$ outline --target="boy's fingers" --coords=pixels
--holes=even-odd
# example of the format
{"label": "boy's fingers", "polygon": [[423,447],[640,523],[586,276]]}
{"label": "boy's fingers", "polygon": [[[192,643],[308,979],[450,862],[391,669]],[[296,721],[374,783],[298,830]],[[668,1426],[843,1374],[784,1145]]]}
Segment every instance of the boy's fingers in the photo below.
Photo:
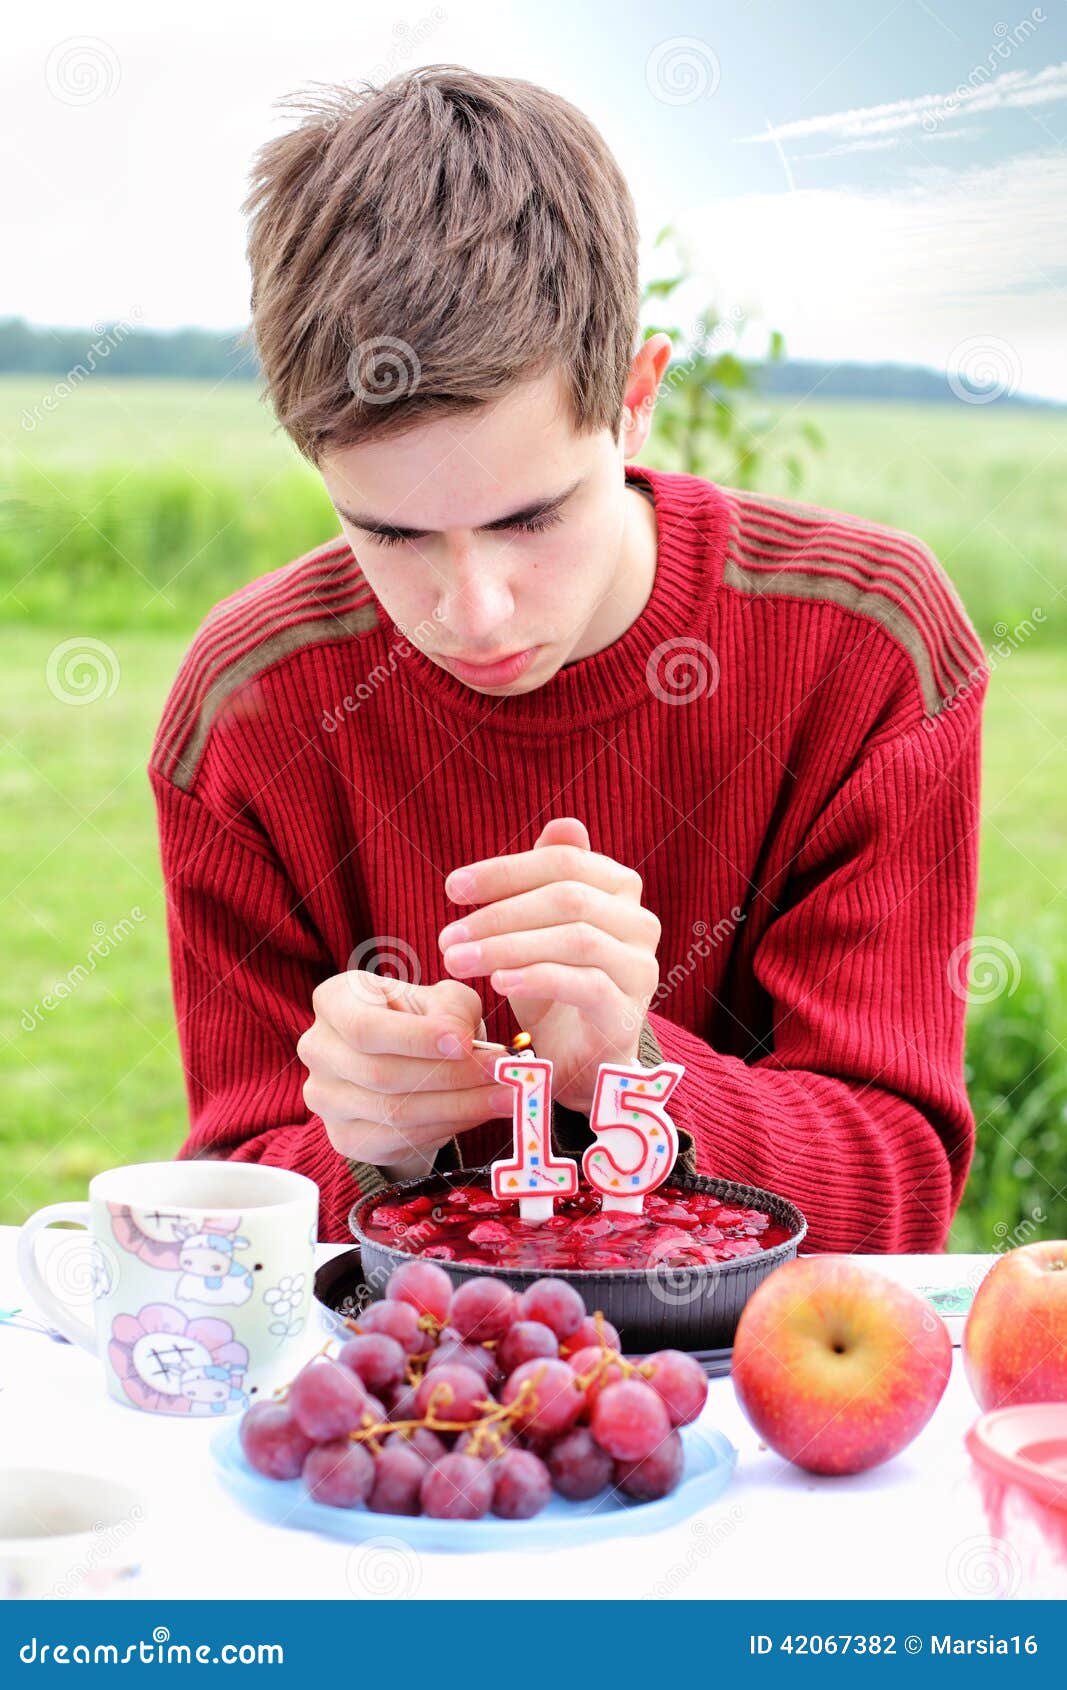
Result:
{"label": "boy's fingers", "polygon": [[482,1006],[478,992],[458,981],[446,978],[422,989],[425,994],[426,1006],[424,1013],[456,1023],[455,1031],[469,1041],[481,1026]]}
{"label": "boy's fingers", "polygon": [[317,1019],[324,1020],[353,1051],[438,1061],[447,1056],[438,1043],[447,1036],[469,1052],[472,1037],[481,1024],[481,1001],[477,991],[457,980],[445,980],[433,986],[390,980],[355,970],[322,983],[312,996]]}
{"label": "boy's fingers", "polygon": [[461,922],[467,933],[467,939],[457,939],[448,931],[459,923],[451,923],[437,936],[440,949],[442,935],[447,937],[446,950],[456,943],[480,942],[498,935],[568,923],[582,923],[599,928],[625,942],[639,945],[658,941],[660,926],[654,914],[641,905],[581,882],[561,881],[541,889],[497,901],[463,913]]}
{"label": "boy's fingers", "polygon": [[507,1087],[488,1084],[455,1092],[417,1091],[394,1097],[367,1092],[362,1094],[367,1107],[368,1118],[395,1126],[400,1130],[448,1125],[454,1127],[474,1126],[502,1115],[511,1108],[513,1091]]}
{"label": "boy's fingers", "polygon": [[412,1157],[430,1158],[458,1132],[467,1131],[467,1127],[413,1129],[399,1136],[395,1131],[366,1122],[353,1122],[324,1120],[328,1140],[339,1153],[354,1160],[370,1162],[385,1170]]}
{"label": "boy's fingers", "polygon": [[439,1021],[413,1012],[400,1013],[386,1008],[359,1008],[341,1001],[330,1005],[325,1014],[329,1024],[354,1053],[386,1054],[423,1060],[443,1060],[436,1041],[446,1032],[454,1032],[455,1028],[443,1018]]}
{"label": "boy's fingers", "polygon": [[332,1027],[320,1019],[297,1042],[296,1053],[300,1061],[316,1073],[324,1073],[374,1091],[393,1093],[422,1089],[458,1090],[491,1082],[493,1072],[475,1059],[452,1061],[439,1053],[425,1063],[392,1053],[369,1053],[356,1049]]}
{"label": "boy's fingers", "polygon": [[562,880],[584,881],[613,895],[620,895],[640,901],[643,883],[638,873],[608,857],[573,844],[545,844],[527,852],[477,861],[453,872],[446,881],[446,894],[455,904],[466,905],[489,903]]}
{"label": "boy's fingers", "polygon": [[[385,1007],[407,1012],[418,1012],[421,988],[417,982],[396,979],[370,970],[349,969],[344,974],[333,977],[335,981],[342,984],[357,1006],[369,1008]],[[334,981],[325,984],[330,987]]]}
{"label": "boy's fingers", "polygon": [[334,1123],[371,1123],[376,1128],[389,1127],[401,1138],[408,1132],[474,1126],[504,1114],[513,1093],[507,1088],[486,1085],[455,1092],[430,1091],[406,1093],[398,1096],[376,1093],[342,1080],[317,1076],[308,1079],[303,1089],[303,1100],[311,1112]]}

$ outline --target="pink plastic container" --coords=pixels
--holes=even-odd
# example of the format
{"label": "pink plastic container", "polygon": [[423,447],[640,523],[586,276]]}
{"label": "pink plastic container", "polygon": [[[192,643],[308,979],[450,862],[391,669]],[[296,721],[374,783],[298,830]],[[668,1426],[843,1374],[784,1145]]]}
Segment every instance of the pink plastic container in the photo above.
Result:
{"label": "pink plastic container", "polygon": [[1018,1569],[1025,1586],[1018,1595],[1067,1595],[1067,1406],[1067,1402],[1027,1404],[986,1412],[966,1433],[965,1444],[972,1459],[990,1531],[1018,1556]]}

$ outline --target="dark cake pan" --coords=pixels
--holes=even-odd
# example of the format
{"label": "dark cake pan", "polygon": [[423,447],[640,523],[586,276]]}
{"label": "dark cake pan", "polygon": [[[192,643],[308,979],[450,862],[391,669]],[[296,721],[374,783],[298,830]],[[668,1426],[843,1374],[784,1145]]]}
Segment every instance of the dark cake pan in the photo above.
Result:
{"label": "dark cake pan", "polygon": [[[644,1269],[554,1269],[546,1276],[568,1280],[581,1294],[589,1312],[599,1311],[618,1329],[625,1350],[644,1353],[667,1347],[693,1351],[731,1346],[741,1310],[759,1283],[784,1262],[794,1258],[808,1228],[804,1215],[787,1199],[758,1187],[714,1177],[679,1174],[668,1181],[671,1188],[712,1195],[729,1204],[759,1209],[790,1229],[790,1237],[765,1251],[716,1264],[677,1265],[661,1264]],[[364,1279],[374,1300],[384,1296],[387,1279],[396,1268],[418,1257],[398,1247],[369,1238],[362,1223],[381,1205],[439,1192],[443,1186],[490,1185],[488,1166],[398,1183],[356,1202],[349,1214],[349,1229],[360,1244]],[[457,1285],[476,1277],[500,1278],[519,1292],[547,1273],[542,1269],[470,1265],[436,1259],[435,1264]]]}

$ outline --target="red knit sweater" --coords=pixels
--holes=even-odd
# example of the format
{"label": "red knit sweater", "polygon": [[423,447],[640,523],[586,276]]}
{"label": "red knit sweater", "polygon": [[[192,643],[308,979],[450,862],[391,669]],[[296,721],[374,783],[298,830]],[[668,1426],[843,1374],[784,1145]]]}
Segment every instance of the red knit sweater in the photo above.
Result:
{"label": "red knit sweater", "polygon": [[[491,699],[468,688],[399,637],[340,539],[234,593],[208,616],[178,672],[149,766],[159,813],[174,991],[193,1127],[179,1154],[255,1160],[302,1170],[320,1184],[322,1237],[345,1241],[351,1202],[383,1182],[377,1168],[345,1161],[301,1101],[305,1071],[294,1052],[317,982],[352,965],[432,981],[443,977],[436,934],[456,913],[442,886],[452,866],[530,845],[549,815],[582,817],[595,849],[637,869],[661,926],[659,992],[648,1013],[641,1056],[683,1062],[686,1072],[671,1104],[688,1166],[772,1188],[794,1200],[809,1218],[808,1249],[885,1252],[941,1249],[968,1172],[975,1131],[962,1076],[965,956],[974,913],[981,701],[988,677],[981,648],[947,576],[917,537],[830,511],[716,486],[697,478],[627,466],[626,475],[654,497],[659,547],[652,596],[636,621],[611,647],[571,664],[530,694]],[[511,1125],[501,1118],[464,1134],[441,1152],[438,1165],[480,1165],[505,1150]],[[509,1006],[480,980],[489,1038],[511,1036]]]}

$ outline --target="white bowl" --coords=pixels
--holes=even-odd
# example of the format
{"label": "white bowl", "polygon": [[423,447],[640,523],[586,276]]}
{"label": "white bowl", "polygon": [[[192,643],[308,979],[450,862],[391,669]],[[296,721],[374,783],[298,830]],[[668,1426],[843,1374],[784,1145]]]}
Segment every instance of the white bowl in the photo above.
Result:
{"label": "white bowl", "polygon": [[10,1468],[0,1471],[0,1598],[80,1598],[132,1593],[128,1588],[139,1572],[145,1510],[139,1495],[126,1485],[99,1475],[39,1468]]}

